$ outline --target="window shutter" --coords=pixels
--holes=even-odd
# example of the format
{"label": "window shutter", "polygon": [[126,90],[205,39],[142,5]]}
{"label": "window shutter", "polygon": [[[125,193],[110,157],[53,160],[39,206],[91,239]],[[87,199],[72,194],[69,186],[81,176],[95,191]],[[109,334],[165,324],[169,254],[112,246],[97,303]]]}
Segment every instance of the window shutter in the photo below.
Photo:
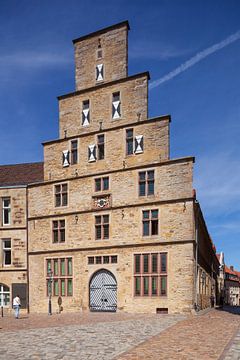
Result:
{"label": "window shutter", "polygon": [[102,81],[103,79],[103,64],[98,64],[96,67],[96,81]]}
{"label": "window shutter", "polygon": [[88,160],[89,162],[93,162],[96,161],[96,146],[95,144],[93,145],[89,145],[88,148]]}
{"label": "window shutter", "polygon": [[112,117],[113,119],[117,119],[120,118],[121,114],[120,116],[120,101],[118,100],[119,101],[114,101],[112,104]]}
{"label": "window shutter", "polygon": [[62,157],[63,167],[66,167],[70,165],[69,158],[69,150],[64,150],[62,153]]}
{"label": "window shutter", "polygon": [[88,109],[84,109],[82,112],[82,125],[84,126],[88,126],[90,122],[89,121],[89,107]]}
{"label": "window shutter", "polygon": [[135,137],[135,152],[136,154],[141,153],[143,153],[143,135],[139,135]]}

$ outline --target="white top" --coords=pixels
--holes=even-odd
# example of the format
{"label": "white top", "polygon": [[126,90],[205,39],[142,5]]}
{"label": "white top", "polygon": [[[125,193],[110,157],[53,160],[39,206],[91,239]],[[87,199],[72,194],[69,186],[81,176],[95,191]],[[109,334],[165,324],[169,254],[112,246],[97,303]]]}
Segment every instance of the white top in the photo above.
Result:
{"label": "white top", "polygon": [[20,299],[17,295],[13,300],[13,306],[20,305],[21,305]]}

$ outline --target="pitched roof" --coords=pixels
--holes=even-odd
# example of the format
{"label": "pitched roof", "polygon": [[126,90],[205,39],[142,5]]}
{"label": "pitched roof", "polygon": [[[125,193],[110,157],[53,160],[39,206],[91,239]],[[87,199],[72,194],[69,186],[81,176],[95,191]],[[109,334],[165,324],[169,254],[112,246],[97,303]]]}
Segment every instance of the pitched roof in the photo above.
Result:
{"label": "pitched roof", "polygon": [[37,183],[35,182],[43,181],[43,162],[40,162],[36,163],[26,163],[22,164],[4,165],[0,166],[0,187],[9,186],[28,185],[26,184],[33,183]]}

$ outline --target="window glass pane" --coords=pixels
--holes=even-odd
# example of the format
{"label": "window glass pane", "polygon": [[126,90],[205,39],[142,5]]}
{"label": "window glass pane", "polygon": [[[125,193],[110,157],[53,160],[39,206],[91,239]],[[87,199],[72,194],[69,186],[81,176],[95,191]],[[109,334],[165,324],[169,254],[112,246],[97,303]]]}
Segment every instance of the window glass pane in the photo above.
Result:
{"label": "window glass pane", "polygon": [[152,220],[152,235],[158,235],[158,220]]}
{"label": "window glass pane", "polygon": [[58,242],[58,230],[54,230],[53,233],[53,241],[54,243]]}
{"label": "window glass pane", "polygon": [[51,260],[49,260],[51,259],[47,260],[47,272],[48,274],[51,270]]}
{"label": "window glass pane", "polygon": [[68,267],[68,275],[72,275],[72,259],[68,258],[70,259],[67,259]]}
{"label": "window glass pane", "polygon": [[10,293],[8,294],[3,294],[3,306],[8,306],[10,303]]}
{"label": "window glass pane", "polygon": [[88,264],[94,264],[94,257],[88,257]]}
{"label": "window glass pane", "polygon": [[64,193],[62,196],[62,205],[65,206],[67,205],[67,202],[68,198],[67,193]]}
{"label": "window glass pane", "polygon": [[11,240],[4,240],[4,248],[11,248]]}
{"label": "window glass pane", "polygon": [[140,273],[140,263],[141,255],[135,255],[135,273]]}
{"label": "window glass pane", "polygon": [[96,239],[101,239],[101,225],[97,225],[96,227],[95,225],[95,235]]}
{"label": "window glass pane", "polygon": [[61,206],[61,194],[56,194],[55,197],[55,206]]}
{"label": "window glass pane", "polygon": [[67,281],[67,285],[68,287],[67,292],[69,296],[72,296],[72,292],[73,294],[72,289],[72,279],[68,279]]}
{"label": "window glass pane", "polygon": [[61,271],[61,275],[65,275],[65,259],[60,259],[60,265]]}
{"label": "window glass pane", "polygon": [[127,139],[128,138],[132,138],[133,136],[133,129],[130,129],[126,130]]}
{"label": "window glass pane", "polygon": [[104,177],[103,180],[103,190],[108,190],[109,188],[109,177]]}
{"label": "window glass pane", "polygon": [[101,178],[97,178],[99,179],[95,179],[95,191],[100,191],[101,189]]}
{"label": "window glass pane", "polygon": [[149,256],[150,255],[146,254],[144,255],[143,256],[143,263],[144,261],[143,266],[143,271],[144,273],[148,273],[149,271]]}
{"label": "window glass pane", "polygon": [[109,256],[103,256],[103,263],[108,264],[109,262]]}
{"label": "window glass pane", "polygon": [[141,278],[139,277],[135,277],[135,295],[138,296],[141,294],[141,285],[140,287],[141,283]]}
{"label": "window glass pane", "polygon": [[158,210],[152,210],[151,213],[151,217],[155,219],[158,218]]}
{"label": "window glass pane", "polygon": [[57,296],[59,295],[59,284],[58,280],[54,280],[54,295]]}
{"label": "window glass pane", "polygon": [[89,108],[89,100],[85,100],[84,102],[83,100],[83,108],[84,110]]}
{"label": "window glass pane", "polygon": [[65,229],[61,229],[60,232],[60,241],[63,242],[65,241]]}
{"label": "window glass pane", "polygon": [[65,220],[60,220],[60,228],[64,228],[65,226]]}
{"label": "window glass pane", "polygon": [[160,278],[161,286],[161,295],[166,295],[167,280],[165,276]]}
{"label": "window glass pane", "polygon": [[127,155],[129,155],[133,154],[133,140],[129,139],[128,141],[127,139]]}
{"label": "window glass pane", "polygon": [[145,196],[145,182],[141,182],[140,184],[139,182],[139,196]]}
{"label": "window glass pane", "polygon": [[105,224],[109,222],[109,215],[103,215],[103,223],[105,223]]}
{"label": "window glass pane", "polygon": [[100,256],[96,256],[96,264],[101,264],[102,262],[102,257]]}
{"label": "window glass pane", "polygon": [[58,260],[56,259],[54,259],[54,276],[57,276],[58,274]]}
{"label": "window glass pane", "polygon": [[152,273],[157,273],[158,258],[158,254],[152,254]]}
{"label": "window glass pane", "polygon": [[113,255],[115,256],[111,256],[111,263],[117,263],[117,255]]}
{"label": "window glass pane", "polygon": [[148,219],[149,217],[149,211],[143,211],[143,217],[144,219]]}
{"label": "window glass pane", "polygon": [[63,184],[62,187],[62,192],[67,192],[67,184]]}
{"label": "window glass pane", "polygon": [[5,260],[4,258],[5,265],[11,265],[11,251],[7,250],[5,250]]}
{"label": "window glass pane", "polygon": [[108,239],[109,237],[109,225],[103,225],[104,235],[104,239]]}
{"label": "window glass pane", "polygon": [[157,277],[152,277],[152,295],[157,295]]}
{"label": "window glass pane", "polygon": [[65,296],[65,280],[63,279],[61,279],[61,295],[64,296]]}
{"label": "window glass pane", "polygon": [[144,221],[143,224],[143,236],[148,236],[149,234],[149,221]]}
{"label": "window glass pane", "polygon": [[117,92],[113,93],[113,101],[119,101],[120,99],[120,92]]}
{"label": "window glass pane", "polygon": [[53,221],[53,228],[56,229],[58,228],[58,221]]}
{"label": "window glass pane", "polygon": [[95,219],[95,223],[97,224],[101,224],[101,216],[96,216]]}
{"label": "window glass pane", "polygon": [[139,180],[141,180],[145,181],[146,172],[140,172],[139,175]]}
{"label": "window glass pane", "polygon": [[152,171],[148,171],[148,178],[149,180],[153,180],[154,178],[154,170],[150,170]]}
{"label": "window glass pane", "polygon": [[154,195],[154,180],[153,182],[152,180],[148,182],[148,195]]}
{"label": "window glass pane", "polygon": [[167,271],[166,267],[167,263],[167,258],[166,254],[162,254],[160,255],[161,257],[161,272],[165,272]]}
{"label": "window glass pane", "polygon": [[143,280],[143,291],[144,295],[148,295],[149,293],[149,279],[148,277],[144,277]]}

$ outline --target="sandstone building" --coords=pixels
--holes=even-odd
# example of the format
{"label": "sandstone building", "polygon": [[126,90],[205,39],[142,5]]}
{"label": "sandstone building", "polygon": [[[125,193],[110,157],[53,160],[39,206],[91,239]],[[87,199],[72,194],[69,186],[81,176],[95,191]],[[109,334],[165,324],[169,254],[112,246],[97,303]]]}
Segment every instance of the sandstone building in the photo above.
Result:
{"label": "sandstone building", "polygon": [[[29,308],[33,312],[47,312],[48,296],[52,295],[53,312],[59,310],[58,301],[61,297],[62,311],[79,311],[83,310],[100,311],[155,312],[186,312],[210,306],[210,297],[217,299],[219,263],[192,185],[194,157],[169,159],[169,128],[171,119],[169,115],[148,118],[148,72],[128,76],[128,22],[123,22],[74,40],[76,91],[59,97],[59,138],[44,143],[44,178],[27,182],[27,227],[28,241],[26,247],[24,269],[28,268]],[[0,283],[12,281],[4,278]]]}

